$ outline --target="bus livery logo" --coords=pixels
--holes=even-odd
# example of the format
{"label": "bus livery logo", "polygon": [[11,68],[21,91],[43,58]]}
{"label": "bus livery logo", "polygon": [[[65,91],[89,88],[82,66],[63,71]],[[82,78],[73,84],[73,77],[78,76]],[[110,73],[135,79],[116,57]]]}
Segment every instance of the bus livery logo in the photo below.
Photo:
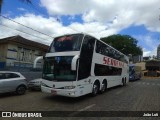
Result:
{"label": "bus livery logo", "polygon": [[124,63],[122,62],[109,57],[104,57],[103,60],[103,64],[110,65],[116,67],[124,67]]}

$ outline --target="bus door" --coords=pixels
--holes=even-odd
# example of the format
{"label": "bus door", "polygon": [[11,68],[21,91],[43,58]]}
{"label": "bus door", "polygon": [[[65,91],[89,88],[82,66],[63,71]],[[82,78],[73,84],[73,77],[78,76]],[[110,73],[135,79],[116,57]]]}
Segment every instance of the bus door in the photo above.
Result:
{"label": "bus door", "polygon": [[95,38],[94,38],[90,36],[85,36],[85,37],[82,44],[80,56],[79,62],[78,77],[78,85],[81,87],[79,88],[83,88],[85,89],[79,91],[82,92],[86,93],[90,92],[91,89],[92,91],[91,76],[91,72],[92,60],[94,48],[95,42]]}

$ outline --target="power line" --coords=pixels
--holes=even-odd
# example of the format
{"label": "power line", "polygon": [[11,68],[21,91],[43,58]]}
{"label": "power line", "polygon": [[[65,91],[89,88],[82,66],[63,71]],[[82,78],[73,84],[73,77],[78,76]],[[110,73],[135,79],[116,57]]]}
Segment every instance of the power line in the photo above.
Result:
{"label": "power line", "polygon": [[[55,38],[54,37],[47,34],[41,32],[32,28],[18,22],[9,18],[4,16],[1,14],[0,13],[1,18],[2,16],[3,18],[13,22],[27,28],[39,33],[49,37],[51,38]],[[43,38],[36,36],[26,32],[18,30],[19,29],[14,29],[6,25],[2,24],[0,24],[0,25],[11,29],[14,30],[27,34],[31,36],[32,36],[45,40]],[[46,16],[45,14],[40,11],[39,10],[33,3],[29,5],[32,5],[32,10],[34,7],[35,10],[42,14]],[[70,27],[68,27],[77,32],[78,32],[78,31]]]}
{"label": "power line", "polygon": [[1,24],[0,25],[2,26],[13,30],[27,34],[31,36],[39,38],[44,40],[44,38],[39,37],[35,35],[33,35],[29,33],[23,31],[17,30],[19,29],[14,29],[8,26]]}
{"label": "power line", "polygon": [[44,35],[49,37],[54,38],[54,37],[49,35],[36,30],[32,28],[22,24],[16,21],[4,16],[0,14],[0,16],[6,19],[18,24],[32,30]]}

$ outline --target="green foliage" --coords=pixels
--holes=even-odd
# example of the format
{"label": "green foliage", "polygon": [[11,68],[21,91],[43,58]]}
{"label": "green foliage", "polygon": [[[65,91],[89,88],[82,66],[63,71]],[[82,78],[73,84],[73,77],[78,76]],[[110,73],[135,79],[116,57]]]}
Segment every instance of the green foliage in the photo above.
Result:
{"label": "green foliage", "polygon": [[108,44],[112,46],[121,52],[127,55],[132,54],[134,56],[138,55],[142,55],[143,54],[142,49],[141,47],[137,46],[138,41],[134,38],[128,35],[121,35],[117,34],[119,35],[112,35],[107,37],[101,38],[101,40]]}

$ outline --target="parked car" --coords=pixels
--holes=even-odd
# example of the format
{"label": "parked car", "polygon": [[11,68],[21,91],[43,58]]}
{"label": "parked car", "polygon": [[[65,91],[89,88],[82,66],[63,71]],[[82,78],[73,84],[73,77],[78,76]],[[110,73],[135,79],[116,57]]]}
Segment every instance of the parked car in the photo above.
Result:
{"label": "parked car", "polygon": [[21,73],[17,72],[4,71],[0,71],[0,93],[15,92],[20,95],[25,94],[27,87],[27,83],[26,79]]}
{"label": "parked car", "polygon": [[41,85],[42,79],[40,78],[36,79],[35,79],[28,82],[28,89],[33,90],[41,90]]}

